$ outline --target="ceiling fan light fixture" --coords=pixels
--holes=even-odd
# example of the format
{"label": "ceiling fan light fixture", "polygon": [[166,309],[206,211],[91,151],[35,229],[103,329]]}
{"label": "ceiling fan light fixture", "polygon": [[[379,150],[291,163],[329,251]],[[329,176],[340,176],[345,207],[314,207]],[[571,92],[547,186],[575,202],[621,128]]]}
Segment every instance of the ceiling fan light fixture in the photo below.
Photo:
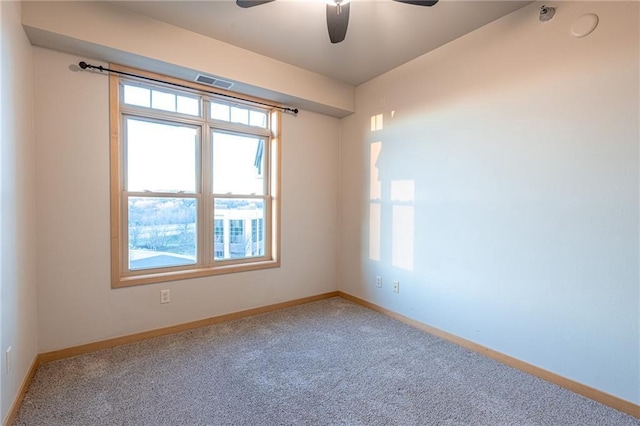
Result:
{"label": "ceiling fan light fixture", "polygon": [[343,6],[351,2],[351,0],[326,0],[326,3],[331,6]]}
{"label": "ceiling fan light fixture", "polygon": [[337,3],[327,4],[326,9],[327,27],[330,40],[333,44],[342,42],[346,36],[349,18],[350,4],[343,2]]}

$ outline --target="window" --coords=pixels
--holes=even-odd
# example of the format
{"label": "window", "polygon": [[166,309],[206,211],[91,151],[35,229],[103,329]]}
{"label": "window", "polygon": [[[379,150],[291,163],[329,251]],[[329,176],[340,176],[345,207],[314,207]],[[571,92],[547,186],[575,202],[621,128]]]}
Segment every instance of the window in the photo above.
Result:
{"label": "window", "polygon": [[132,78],[110,76],[111,136],[112,287],[119,287],[279,266],[279,169],[279,112],[248,101],[230,101],[226,98],[207,93],[205,88],[197,84],[112,65],[116,69],[177,83],[189,88],[179,89],[159,83],[148,83]]}
{"label": "window", "polygon": [[246,240],[244,234],[244,220],[230,220],[230,258],[246,257]]}
{"label": "window", "polygon": [[224,226],[224,220],[220,219],[214,219],[214,244],[215,244],[214,248],[215,252],[214,257],[220,259],[225,257],[225,249]]}

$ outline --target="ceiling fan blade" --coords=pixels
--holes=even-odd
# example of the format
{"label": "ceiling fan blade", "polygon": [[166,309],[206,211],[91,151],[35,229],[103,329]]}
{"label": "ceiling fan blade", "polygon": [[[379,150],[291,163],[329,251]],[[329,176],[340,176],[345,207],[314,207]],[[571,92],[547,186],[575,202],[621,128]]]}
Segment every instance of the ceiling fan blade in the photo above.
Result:
{"label": "ceiling fan blade", "polygon": [[236,0],[237,7],[238,6],[242,8],[247,8],[256,6],[272,2],[273,0]]}
{"label": "ceiling fan blade", "polygon": [[427,6],[429,7],[434,5],[439,1],[437,0],[393,0],[402,3],[415,5],[422,6]]}
{"label": "ceiling fan blade", "polygon": [[340,43],[345,39],[348,25],[349,17],[350,3],[338,5],[332,4],[327,4],[326,7],[327,24],[329,36],[332,43]]}

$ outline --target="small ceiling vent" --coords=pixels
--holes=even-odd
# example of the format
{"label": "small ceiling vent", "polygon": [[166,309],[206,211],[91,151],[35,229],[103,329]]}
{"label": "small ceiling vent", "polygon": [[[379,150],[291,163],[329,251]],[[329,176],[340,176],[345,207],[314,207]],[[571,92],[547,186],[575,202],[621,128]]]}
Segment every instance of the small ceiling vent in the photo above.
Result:
{"label": "small ceiling vent", "polygon": [[207,85],[224,89],[228,89],[232,87],[234,83],[223,80],[215,78],[214,77],[201,74],[198,74],[195,79],[195,81]]}

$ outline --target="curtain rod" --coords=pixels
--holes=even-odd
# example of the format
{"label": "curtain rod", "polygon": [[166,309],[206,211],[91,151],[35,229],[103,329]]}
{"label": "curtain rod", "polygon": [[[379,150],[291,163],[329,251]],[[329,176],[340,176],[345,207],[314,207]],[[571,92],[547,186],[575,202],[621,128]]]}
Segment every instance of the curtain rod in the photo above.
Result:
{"label": "curtain rod", "polygon": [[[84,70],[89,69],[94,69],[102,72],[106,72],[138,78],[158,83],[167,84],[186,89],[193,90],[193,87],[176,83],[153,78],[145,76],[107,68],[102,66],[95,66],[82,61],[78,63],[80,68]],[[286,113],[297,115],[299,111],[297,108],[284,107],[257,101],[245,99],[243,98],[213,91],[197,89],[206,93],[242,101],[249,102],[260,105],[278,109]]]}

